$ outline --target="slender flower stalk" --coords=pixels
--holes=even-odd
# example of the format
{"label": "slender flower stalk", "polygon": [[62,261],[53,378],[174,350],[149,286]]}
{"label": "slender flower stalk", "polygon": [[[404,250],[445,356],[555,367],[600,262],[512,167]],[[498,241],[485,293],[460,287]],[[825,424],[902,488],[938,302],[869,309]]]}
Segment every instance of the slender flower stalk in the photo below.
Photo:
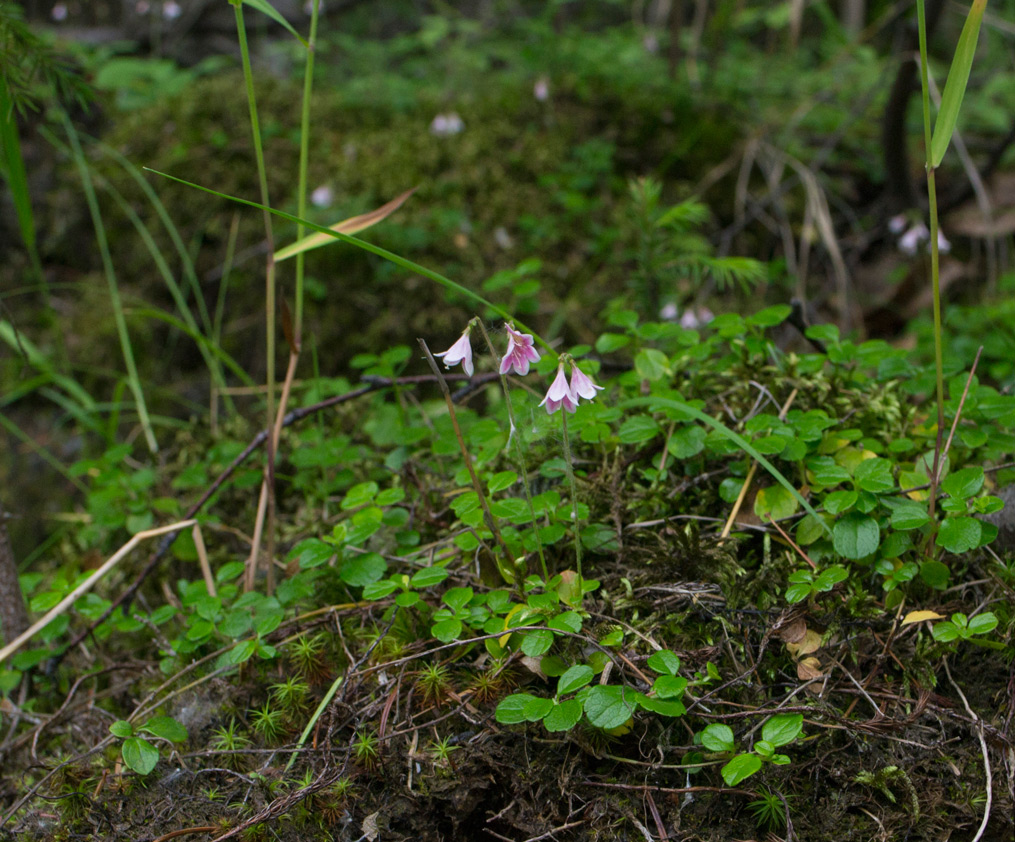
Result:
{"label": "slender flower stalk", "polygon": [[561,413],[565,470],[569,483],[572,502],[572,516],[578,590],[578,605],[582,603],[583,593],[582,558],[577,489],[567,427],[567,413]]}
{"label": "slender flower stalk", "polygon": [[[509,337],[509,346],[500,368],[501,382],[510,425],[509,442],[513,439],[519,475],[522,480],[525,498],[528,505],[544,581],[548,581],[548,571],[543,548],[537,524],[537,519],[527,475],[525,455],[520,430],[516,425],[512,402],[505,374],[511,369],[505,366],[515,347],[526,348],[535,355],[535,359],[527,358],[524,365],[524,370],[514,369],[523,376],[528,372],[529,360],[534,361],[538,360],[539,356],[532,346],[533,337],[516,331],[511,325],[506,325]],[[491,354],[496,356],[496,351],[482,321],[478,323]]]}
{"label": "slender flower stalk", "polygon": [[[465,464],[481,506],[487,527],[504,554],[503,563],[494,555],[498,570],[506,583],[511,584],[518,579],[514,574],[512,554],[499,529],[495,518],[490,509],[486,495],[476,473],[459,426],[449,388],[439,369],[432,353],[421,337],[418,342],[426,357],[429,365],[437,378],[448,408],[450,418]],[[467,334],[473,325],[471,321],[463,337],[467,338]],[[469,354],[471,369],[471,346]]]}
{"label": "slender flower stalk", "polygon": [[[581,398],[594,401],[597,391],[604,389],[578,368],[573,358],[568,354],[562,354],[559,359],[557,374],[540,406],[545,405],[548,413],[552,413],[562,408],[567,411],[561,413],[565,469],[569,482],[572,501],[572,516],[578,590],[580,604],[583,592],[582,565],[582,556],[577,488],[567,426],[567,412],[574,413]],[[565,375],[565,364],[571,367],[571,378],[569,384]]]}

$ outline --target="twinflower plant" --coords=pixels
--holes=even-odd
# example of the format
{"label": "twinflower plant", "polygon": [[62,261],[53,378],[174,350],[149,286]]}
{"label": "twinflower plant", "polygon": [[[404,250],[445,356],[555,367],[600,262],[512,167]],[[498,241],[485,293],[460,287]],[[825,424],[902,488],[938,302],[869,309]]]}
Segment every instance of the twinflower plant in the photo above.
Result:
{"label": "twinflower plant", "polygon": [[[566,353],[559,355],[556,375],[539,405],[551,415],[561,409],[562,436],[565,470],[569,480],[572,500],[572,521],[577,571],[579,587],[575,590],[579,603],[583,592],[581,586],[581,544],[579,525],[580,519],[576,485],[567,430],[566,413],[574,413],[581,399],[592,401],[603,388],[581,370],[572,356]],[[503,327],[509,341],[507,348],[497,367],[502,378],[512,372],[520,376],[527,376],[532,364],[539,361],[541,355],[535,347],[536,337],[518,330],[510,319]],[[457,341],[446,351],[432,355],[441,359],[447,369],[461,363],[465,374],[471,377],[475,372],[471,342],[471,331],[478,325],[483,334],[492,355],[496,358],[497,353],[480,319],[472,318]],[[505,381],[504,392],[512,432],[518,451],[519,468],[533,521],[535,514],[528,485],[522,452],[509,391]],[[489,504],[478,481],[474,479],[474,486],[484,512],[490,512]],[[507,582],[514,580],[510,568],[498,562],[498,567]],[[544,578],[548,577],[541,545],[537,542]],[[494,536],[499,534],[491,512],[489,525]],[[507,559],[517,566],[523,565],[523,560]],[[449,402],[449,409],[453,413],[454,407]],[[464,451],[464,440],[459,442]]]}

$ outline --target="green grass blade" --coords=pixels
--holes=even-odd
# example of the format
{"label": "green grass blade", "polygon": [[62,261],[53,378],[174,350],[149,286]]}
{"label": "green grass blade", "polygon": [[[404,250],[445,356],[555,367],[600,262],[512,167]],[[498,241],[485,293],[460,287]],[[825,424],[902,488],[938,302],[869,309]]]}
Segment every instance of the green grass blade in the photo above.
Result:
{"label": "green grass blade", "polygon": [[941,103],[934,129],[931,144],[930,162],[932,167],[939,167],[954,133],[960,108],[966,90],[977,45],[978,37],[987,0],[974,0],[960,36],[942,95]]}
{"label": "green grass blade", "polygon": [[206,305],[192,257],[183,241],[178,229],[155,191],[142,174],[138,167],[113,148],[98,141],[98,148],[118,163],[135,181],[145,194],[165,228],[180,258],[183,271],[196,302],[203,329],[206,335],[211,336],[213,327],[210,315]]}
{"label": "green grass blade", "polygon": [[72,378],[57,371],[51,363],[48,357],[23,334],[17,332],[9,322],[0,319],[0,339],[12,348],[16,353],[24,355],[30,365],[62,389],[76,401],[84,411],[92,414],[95,410],[96,404],[90,394]]}
{"label": "green grass blade", "polygon": [[210,341],[201,334],[199,327],[183,293],[165,259],[143,221],[117,189],[103,179],[102,184],[134,226],[150,254],[180,313],[188,335],[196,341],[212,380],[218,388],[223,389],[227,386],[220,364],[212,350]]}
{"label": "green grass blade", "polygon": [[0,413],[0,426],[20,440],[67,481],[72,484],[82,493],[87,493],[88,489],[84,482],[71,474],[59,459],[11,420],[4,413]]}
{"label": "green grass blade", "polygon": [[[310,131],[310,109],[316,47],[317,28],[320,8],[320,0],[313,0],[312,5],[310,29],[305,62],[303,96],[301,114],[300,147],[298,168],[297,207],[298,216],[304,217],[306,213]],[[296,259],[294,336],[297,346],[301,346],[304,302],[305,257],[299,254]],[[297,226],[297,241],[303,236],[302,227]]]}
{"label": "green grass blade", "polygon": [[291,33],[304,47],[308,46],[306,41],[285,18],[282,14],[277,11],[267,0],[243,0],[244,4],[263,13],[281,25]]}
{"label": "green grass blade", "polygon": [[488,308],[506,321],[512,321],[519,330],[531,334],[547,350],[556,355],[556,352],[549,343],[533,330],[504,309],[496,305],[464,286],[434,271],[373,244],[314,223],[310,221],[256,202],[226,194],[180,178],[149,168],[145,168],[152,173],[184,185],[233,202],[262,210],[286,220],[352,245],[389,261],[409,271],[423,276],[448,289],[454,290],[473,301]]}
{"label": "green grass blade", "polygon": [[662,407],[677,410],[709,426],[731,441],[755,460],[800,503],[804,510],[820,523],[827,534],[831,535],[831,530],[824,521],[783,474],[773,465],[747,440],[712,417],[685,403],[672,399],[657,397],[631,399],[620,404],[620,409],[636,406]]}
{"label": "green grass blade", "polygon": [[168,324],[190,337],[199,347],[203,354],[216,358],[227,366],[242,382],[245,386],[254,387],[255,383],[250,376],[233,357],[202,334],[196,327],[173,315],[157,308],[140,307],[128,309],[131,315],[153,318]]}
{"label": "green grass blade", "polygon": [[36,274],[45,291],[45,279],[38,254],[36,231],[25,167],[22,155],[14,109],[5,84],[0,84],[0,168],[8,184],[15,209],[22,238]]}
{"label": "green grass blade", "polygon": [[128,379],[149,450],[154,454],[158,448],[141,385],[119,293],[118,283],[109,248],[105,228],[91,176],[77,133],[66,113],[61,111],[60,115],[69,139],[73,155],[80,177],[95,231],[109,290],[112,308],[126,368]]}
{"label": "green grass blade", "polygon": [[[101,425],[97,416],[83,410],[80,404],[71,399],[62,391],[47,387],[40,387],[39,394],[64,410],[68,416],[74,419],[82,429],[94,432],[101,433]],[[101,409],[101,403],[95,407],[97,411]]]}
{"label": "green grass blade", "polygon": [[286,766],[284,771],[288,771],[298,756],[299,751],[306,742],[320,718],[347,677],[343,674],[336,678],[314,712],[300,736]]}

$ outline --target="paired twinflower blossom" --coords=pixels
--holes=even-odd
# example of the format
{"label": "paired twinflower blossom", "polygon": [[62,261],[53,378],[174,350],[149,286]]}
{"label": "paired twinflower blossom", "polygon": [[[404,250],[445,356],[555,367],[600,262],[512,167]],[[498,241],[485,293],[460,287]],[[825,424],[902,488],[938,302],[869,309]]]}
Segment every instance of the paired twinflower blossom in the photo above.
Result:
{"label": "paired twinflower blossom", "polygon": [[[597,390],[604,389],[581,371],[572,358],[568,355],[564,355],[558,365],[557,375],[539,406],[546,406],[547,413],[551,414],[561,408],[571,413],[575,413],[580,397],[591,401],[595,398]],[[571,378],[569,384],[565,374],[565,357],[571,368]]]}
{"label": "paired twinflower blossom", "polygon": [[[603,388],[595,383],[589,376],[582,372],[570,355],[565,354],[560,357],[556,376],[539,406],[545,406],[549,415],[562,408],[574,414],[580,399],[593,400],[597,392]],[[500,374],[505,375],[513,371],[522,377],[528,374],[531,363],[538,362],[540,356],[534,345],[533,335],[523,333],[509,323],[504,326],[508,336],[508,346],[499,366]],[[461,362],[465,374],[471,377],[474,373],[473,358],[470,338],[473,322],[470,322],[458,340],[447,351],[433,355],[441,358],[447,369]],[[570,365],[571,375],[569,382],[565,372],[565,365]]]}
{"label": "paired twinflower blossom", "polygon": [[513,369],[518,375],[523,376],[527,375],[531,363],[539,361],[539,354],[534,345],[534,340],[531,335],[522,333],[514,328],[511,324],[506,324],[505,328],[509,338],[507,350],[501,362],[499,370],[500,374],[507,374]]}

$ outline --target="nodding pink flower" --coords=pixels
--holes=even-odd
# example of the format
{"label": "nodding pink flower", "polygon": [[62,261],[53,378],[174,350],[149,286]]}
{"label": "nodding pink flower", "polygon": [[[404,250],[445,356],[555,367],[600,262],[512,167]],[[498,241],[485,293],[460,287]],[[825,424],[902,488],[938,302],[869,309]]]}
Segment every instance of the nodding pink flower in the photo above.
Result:
{"label": "nodding pink flower", "polygon": [[522,333],[509,324],[505,326],[509,339],[507,350],[501,362],[499,371],[501,375],[509,373],[512,368],[521,376],[525,376],[529,372],[530,363],[538,361],[540,357],[538,352],[534,347],[534,341],[531,335]]}
{"label": "nodding pink flower", "polygon": [[539,406],[546,406],[547,413],[551,414],[562,407],[568,412],[574,413],[577,406],[577,399],[568,384],[564,369],[564,364],[562,361],[558,367],[558,373]]}
{"label": "nodding pink flower", "polygon": [[450,368],[460,362],[466,375],[472,377],[474,371],[471,345],[469,335],[472,328],[467,328],[456,342],[446,351],[433,356],[442,358],[446,368]]}
{"label": "nodding pink flower", "polygon": [[577,365],[572,362],[572,367],[570,385],[569,389],[576,402],[580,397],[591,401],[595,398],[597,390],[602,390],[604,387],[595,384],[593,380],[582,372]]}

